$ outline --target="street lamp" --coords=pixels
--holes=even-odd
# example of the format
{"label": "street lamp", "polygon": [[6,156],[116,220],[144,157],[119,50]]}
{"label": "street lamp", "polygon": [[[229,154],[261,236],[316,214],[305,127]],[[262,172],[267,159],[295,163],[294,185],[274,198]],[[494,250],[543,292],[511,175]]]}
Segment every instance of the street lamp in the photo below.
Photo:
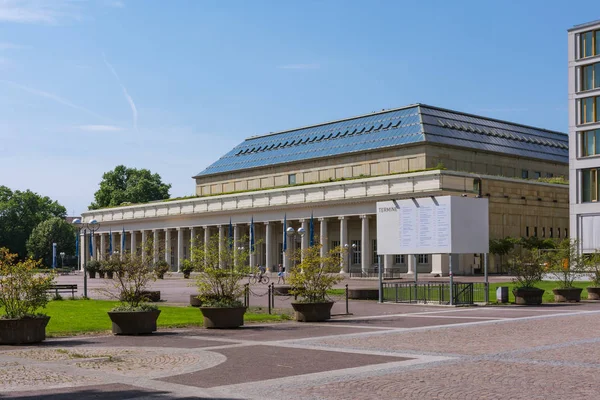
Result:
{"label": "street lamp", "polygon": [[61,268],[64,268],[64,262],[65,252],[60,252],[59,254],[61,258]]}
{"label": "street lamp", "polygon": [[[78,229],[78,237],[80,237],[81,228],[84,229],[84,239],[82,244],[84,248],[83,255],[84,253],[83,262],[84,284],[84,297],[87,298],[87,263],[86,256],[87,252],[85,248],[85,240],[86,230],[89,229],[93,238],[93,233],[99,229],[100,225],[94,218],[86,223],[77,218],[72,221],[73,225]],[[77,256],[79,264],[79,253]]]}
{"label": "street lamp", "polygon": [[[301,239],[305,234],[306,233],[304,228],[300,227],[297,231],[292,227],[291,226],[286,229],[286,233],[287,235],[292,241],[294,249],[293,248],[292,255],[295,250],[295,237],[300,235]],[[295,268],[296,264],[296,259],[294,256],[294,263],[293,267]]]}
{"label": "street lamp", "polygon": [[[350,273],[352,262],[352,258],[353,254],[357,247],[356,243],[352,243],[351,247],[346,243],[345,245],[344,243],[344,248],[348,253],[348,272]],[[345,273],[343,266],[340,272],[341,274]]]}

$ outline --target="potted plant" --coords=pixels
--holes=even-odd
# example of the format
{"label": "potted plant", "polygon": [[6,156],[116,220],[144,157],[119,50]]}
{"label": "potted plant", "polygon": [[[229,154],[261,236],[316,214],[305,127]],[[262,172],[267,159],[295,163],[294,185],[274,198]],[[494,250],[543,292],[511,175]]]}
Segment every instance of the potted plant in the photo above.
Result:
{"label": "potted plant", "polygon": [[154,272],[156,276],[157,279],[164,279],[164,275],[168,272],[170,271],[170,266],[167,261],[163,260],[158,260],[160,261],[157,261],[154,267]]}
{"label": "potted plant", "polygon": [[293,259],[301,258],[300,264],[291,269],[288,280],[291,288],[289,292],[295,296],[300,301],[292,302],[292,306],[296,313],[296,320],[303,322],[318,322],[328,320],[331,315],[331,309],[334,303],[327,296],[327,291],[344,278],[339,273],[340,258],[344,250],[338,246],[321,256],[321,244],[316,244],[303,250],[300,258],[298,253]]}
{"label": "potted plant", "polygon": [[525,305],[538,305],[542,303],[542,298],[544,293],[543,289],[536,288],[535,285],[541,281],[543,276],[545,267],[541,256],[537,249],[523,249],[514,251],[511,261],[511,273],[515,276],[513,280],[516,286],[513,290],[516,304]]}
{"label": "potted plant", "polygon": [[575,287],[573,283],[577,274],[584,270],[584,264],[585,260],[578,250],[578,240],[563,239],[555,249],[543,253],[547,272],[557,280],[558,288],[552,288],[556,302],[579,302],[581,299],[582,288]]}
{"label": "potted plant", "polygon": [[194,267],[191,261],[187,259],[186,259],[182,261],[181,270],[182,274],[183,272],[184,279],[189,279],[192,271],[193,271]]}
{"label": "potted plant", "polygon": [[55,274],[37,274],[35,270],[39,268],[40,262],[29,259],[17,262],[17,254],[12,254],[5,248],[0,248],[0,308],[3,313],[0,317],[0,345],[9,344],[21,344],[42,342],[45,338],[45,330],[50,318],[43,314],[37,313],[38,309],[45,307],[48,301],[47,291],[54,282]]}
{"label": "potted plant", "polygon": [[100,262],[96,260],[91,260],[86,264],[86,269],[88,273],[90,279],[95,279],[96,277],[96,273],[99,272],[100,268]]}
{"label": "potted plant", "polygon": [[113,267],[117,267],[116,279],[111,281],[112,289],[106,288],[100,290],[109,296],[118,299],[120,304],[107,313],[112,322],[112,332],[116,334],[131,335],[148,334],[157,330],[156,322],[160,314],[160,310],[154,305],[147,303],[148,299],[144,293],[152,282],[156,279],[152,264],[152,244],[151,240],[142,245],[142,254],[126,254],[122,261],[113,263]]}
{"label": "potted plant", "polygon": [[591,254],[587,260],[586,259],[585,267],[588,272],[591,273],[591,285],[586,288],[588,295],[588,300],[600,300],[600,252],[596,251],[595,253]]}
{"label": "potted plant", "polygon": [[98,276],[100,279],[104,279],[105,277],[106,272],[105,265],[102,261],[94,261],[97,262],[97,272]]}
{"label": "potted plant", "polygon": [[[196,246],[193,251],[193,265],[198,274],[195,282],[199,293],[197,297],[201,303],[200,310],[204,317],[204,327],[209,328],[236,328],[243,325],[246,308],[240,300],[244,294],[243,279],[249,274],[248,260],[249,250],[234,243],[229,239],[225,238],[221,240],[215,234],[205,246]],[[239,243],[247,243],[247,238],[242,238]]]}

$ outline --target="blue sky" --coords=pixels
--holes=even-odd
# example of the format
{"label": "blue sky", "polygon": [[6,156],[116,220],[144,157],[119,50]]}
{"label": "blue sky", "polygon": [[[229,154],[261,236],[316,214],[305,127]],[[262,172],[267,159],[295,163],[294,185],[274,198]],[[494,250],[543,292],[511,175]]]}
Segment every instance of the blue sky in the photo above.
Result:
{"label": "blue sky", "polygon": [[171,196],[192,195],[195,189],[192,177],[247,137],[419,102],[560,131],[567,132],[567,28],[599,18],[586,12],[594,7],[574,7],[570,1],[306,1],[285,1],[21,0],[0,0],[0,184],[15,189],[30,189],[59,201],[72,215],[87,210],[103,174],[120,164],[151,170],[173,185]]}

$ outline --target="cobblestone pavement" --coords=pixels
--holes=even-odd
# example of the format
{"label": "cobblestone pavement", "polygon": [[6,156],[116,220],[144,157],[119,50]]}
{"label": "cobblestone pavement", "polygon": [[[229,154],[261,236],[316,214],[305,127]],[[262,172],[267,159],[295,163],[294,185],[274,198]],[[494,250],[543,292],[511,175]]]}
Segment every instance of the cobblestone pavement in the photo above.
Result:
{"label": "cobblestone pavement", "polygon": [[[50,339],[37,346],[0,347],[0,399],[39,399],[44,400],[91,399],[473,399],[563,399],[596,398],[600,367],[600,335],[596,334],[600,319],[600,304],[586,302],[561,306],[523,307],[516,306],[463,308],[398,306],[394,309],[387,306],[383,315],[338,317],[330,322],[321,324],[301,324],[297,323],[250,325],[238,330],[187,329],[163,331],[144,337],[89,336]],[[370,308],[382,307],[372,302]]]}

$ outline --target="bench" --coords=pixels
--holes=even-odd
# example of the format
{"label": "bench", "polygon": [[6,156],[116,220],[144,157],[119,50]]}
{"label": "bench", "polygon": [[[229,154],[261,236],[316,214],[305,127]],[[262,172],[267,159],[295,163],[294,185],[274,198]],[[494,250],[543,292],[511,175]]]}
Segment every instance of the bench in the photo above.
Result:
{"label": "bench", "polygon": [[49,292],[53,292],[55,293],[55,297],[58,297],[59,293],[68,293],[70,292],[72,296],[73,299],[74,297],[75,292],[77,292],[77,284],[58,284],[56,285],[51,285],[48,290]]}

